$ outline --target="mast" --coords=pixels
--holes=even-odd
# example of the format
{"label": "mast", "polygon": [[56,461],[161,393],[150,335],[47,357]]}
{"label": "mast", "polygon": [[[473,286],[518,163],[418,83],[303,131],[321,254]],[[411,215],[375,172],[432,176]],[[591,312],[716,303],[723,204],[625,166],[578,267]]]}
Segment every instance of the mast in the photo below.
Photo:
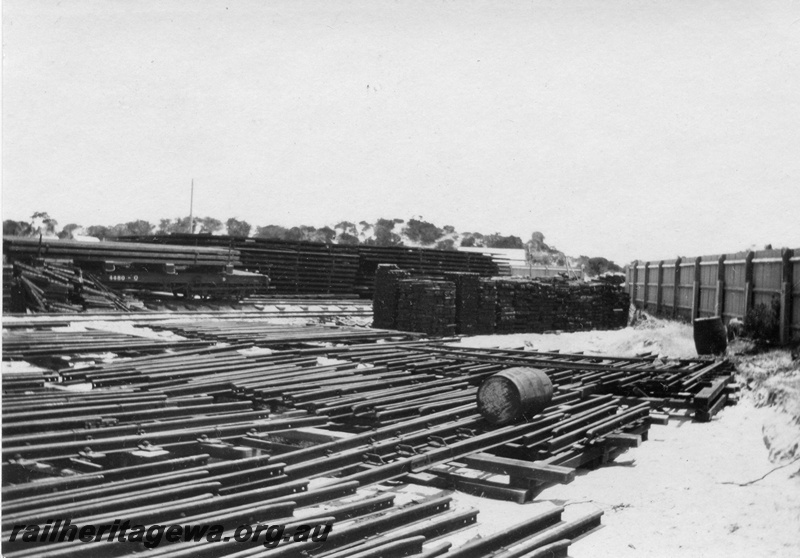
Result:
{"label": "mast", "polygon": [[193,215],[193,202],[194,182],[192,177],[191,183],[190,204],[189,227],[189,234],[193,234],[194,230]]}

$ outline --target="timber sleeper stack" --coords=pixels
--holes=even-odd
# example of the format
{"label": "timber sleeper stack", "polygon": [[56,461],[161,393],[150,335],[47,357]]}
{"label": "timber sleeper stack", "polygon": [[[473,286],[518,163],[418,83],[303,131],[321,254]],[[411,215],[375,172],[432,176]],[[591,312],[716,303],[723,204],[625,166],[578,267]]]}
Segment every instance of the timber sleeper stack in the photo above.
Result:
{"label": "timber sleeper stack", "polygon": [[[373,308],[377,318],[376,327],[391,327],[385,324],[393,324],[398,330],[423,332],[430,335],[471,334],[502,334],[555,331],[579,331],[597,329],[614,329],[626,327],[629,295],[616,286],[606,283],[587,284],[521,279],[494,278],[489,279],[468,273],[444,273],[445,281],[422,277],[414,277],[398,280],[398,271],[382,267],[378,270]],[[399,302],[395,308],[392,303],[396,298]]]}

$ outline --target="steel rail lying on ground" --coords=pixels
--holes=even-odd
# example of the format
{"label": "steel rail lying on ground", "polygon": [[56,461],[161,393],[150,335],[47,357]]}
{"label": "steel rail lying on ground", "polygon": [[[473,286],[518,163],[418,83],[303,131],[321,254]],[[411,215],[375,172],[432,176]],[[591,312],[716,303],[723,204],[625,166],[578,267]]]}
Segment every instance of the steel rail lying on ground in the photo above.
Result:
{"label": "steel rail lying on ground", "polygon": [[[504,537],[488,536],[451,549],[440,538],[476,522],[476,510],[452,509],[448,497],[397,506],[394,494],[379,494],[377,486],[391,480],[445,489],[454,488],[519,502],[531,501],[546,484],[573,481],[576,468],[600,464],[647,439],[649,426],[663,420],[650,409],[679,399],[699,413],[711,413],[728,400],[730,373],[729,365],[696,359],[662,362],[650,357],[633,358],[450,347],[445,343],[384,331],[220,321],[197,324],[155,322],[162,330],[191,335],[200,345],[184,345],[141,354],[128,359],[71,366],[3,377],[3,539],[16,524],[41,522],[61,512],[74,522],[111,522],[122,516],[147,524],[206,522],[226,525],[331,521],[334,527],[325,543],[291,542],[272,549],[250,544],[166,543],[150,552],[154,556],[379,556],[394,553],[519,556],[565,553],[570,541],[599,526],[599,513],[564,522],[558,507],[510,529]],[[523,364],[544,369],[553,383],[553,400],[542,414],[504,426],[492,426],[476,412],[476,390],[483,380],[505,367]],[[120,556],[140,550],[135,544],[31,546],[18,541],[4,549],[6,556]],[[30,348],[56,343],[60,355],[81,363],[81,352],[104,335],[94,331],[87,335],[91,343],[64,343],[63,333],[32,331]]]}

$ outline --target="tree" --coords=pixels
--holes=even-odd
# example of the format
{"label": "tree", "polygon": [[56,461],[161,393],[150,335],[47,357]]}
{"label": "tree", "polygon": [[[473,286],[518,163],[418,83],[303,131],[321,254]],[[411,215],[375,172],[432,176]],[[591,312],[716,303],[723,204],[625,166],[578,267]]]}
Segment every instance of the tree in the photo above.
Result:
{"label": "tree", "polygon": [[339,230],[344,233],[355,236],[359,233],[355,224],[347,221],[342,221],[335,225],[334,229]]}
{"label": "tree", "polygon": [[474,232],[467,232],[462,235],[461,240],[461,246],[468,247],[484,247],[484,236],[480,233]]}
{"label": "tree", "polygon": [[300,227],[295,226],[288,229],[285,234],[285,239],[292,241],[298,241],[303,240],[304,230]]}
{"label": "tree", "polygon": [[57,221],[49,216],[48,212],[35,212],[31,217],[31,226],[35,233],[40,233],[46,235],[55,235],[57,225]]}
{"label": "tree", "polygon": [[391,231],[398,222],[403,222],[402,220],[392,219],[387,219],[379,218],[374,225],[374,239],[370,239],[365,243],[380,246],[393,246],[402,245],[402,239],[395,233]]}
{"label": "tree", "polygon": [[338,235],[337,240],[337,244],[348,245],[359,245],[359,240],[357,236],[350,234],[346,232],[343,232]]}
{"label": "tree", "polygon": [[336,232],[328,226],[326,226],[317,230],[317,236],[319,241],[323,242],[327,244],[331,244],[336,237]]}
{"label": "tree", "polygon": [[175,233],[186,233],[190,231],[189,222],[190,217],[186,216],[187,217],[177,217],[174,219],[161,219],[158,227],[155,234],[165,235]]}
{"label": "tree", "polygon": [[3,235],[22,236],[30,236],[34,234],[34,231],[30,223],[22,221],[6,220],[3,223]]}
{"label": "tree", "polygon": [[443,250],[455,250],[455,243],[453,239],[445,239],[436,243],[436,248]]}
{"label": "tree", "polygon": [[225,223],[227,234],[232,236],[247,237],[249,236],[252,228],[250,224],[243,220],[239,220],[235,218],[229,218]]}
{"label": "tree", "polygon": [[550,249],[544,241],[544,235],[540,232],[536,232],[532,233],[531,238],[526,244],[534,251],[549,251]]}
{"label": "tree", "polygon": [[508,236],[503,236],[498,233],[495,233],[484,237],[484,246],[492,248],[503,248],[520,249],[524,248],[521,238],[512,235]]}
{"label": "tree", "polygon": [[274,239],[286,239],[288,231],[286,228],[280,226],[272,225],[268,225],[266,226],[261,226],[257,227],[255,237],[259,238]]}
{"label": "tree", "polygon": [[86,228],[85,231],[86,235],[98,238],[102,240],[103,239],[110,237],[110,231],[109,227],[100,225],[93,225]]}
{"label": "tree", "polygon": [[411,218],[403,230],[404,234],[413,242],[418,242],[424,245],[429,245],[433,244],[443,236],[444,232],[439,228],[433,224],[428,222]]}
{"label": "tree", "polygon": [[601,275],[607,272],[617,272],[622,271],[620,267],[612,261],[602,257],[594,257],[586,259],[585,268],[586,275],[592,277]]}
{"label": "tree", "polygon": [[81,226],[77,224],[71,223],[72,224],[65,225],[62,230],[57,236],[61,239],[74,239],[74,233],[77,229],[81,229]]}
{"label": "tree", "polygon": [[144,220],[137,220],[129,222],[123,224],[122,229],[126,235],[141,236],[145,236],[150,235],[154,227],[152,224]]}
{"label": "tree", "polygon": [[199,230],[196,231],[201,234],[206,234],[213,233],[220,230],[223,226],[223,223],[219,220],[215,218],[211,217],[204,217],[202,218],[196,218],[195,222],[200,225]]}

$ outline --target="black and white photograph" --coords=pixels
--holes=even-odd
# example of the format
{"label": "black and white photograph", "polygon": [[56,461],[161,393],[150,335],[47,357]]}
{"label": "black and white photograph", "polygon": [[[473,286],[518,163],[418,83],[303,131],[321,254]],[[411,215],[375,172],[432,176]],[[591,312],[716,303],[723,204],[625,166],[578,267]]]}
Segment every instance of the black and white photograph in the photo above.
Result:
{"label": "black and white photograph", "polygon": [[0,513],[2,556],[10,558],[569,558],[800,557],[800,2],[784,0],[2,0],[1,208],[3,221]]}

